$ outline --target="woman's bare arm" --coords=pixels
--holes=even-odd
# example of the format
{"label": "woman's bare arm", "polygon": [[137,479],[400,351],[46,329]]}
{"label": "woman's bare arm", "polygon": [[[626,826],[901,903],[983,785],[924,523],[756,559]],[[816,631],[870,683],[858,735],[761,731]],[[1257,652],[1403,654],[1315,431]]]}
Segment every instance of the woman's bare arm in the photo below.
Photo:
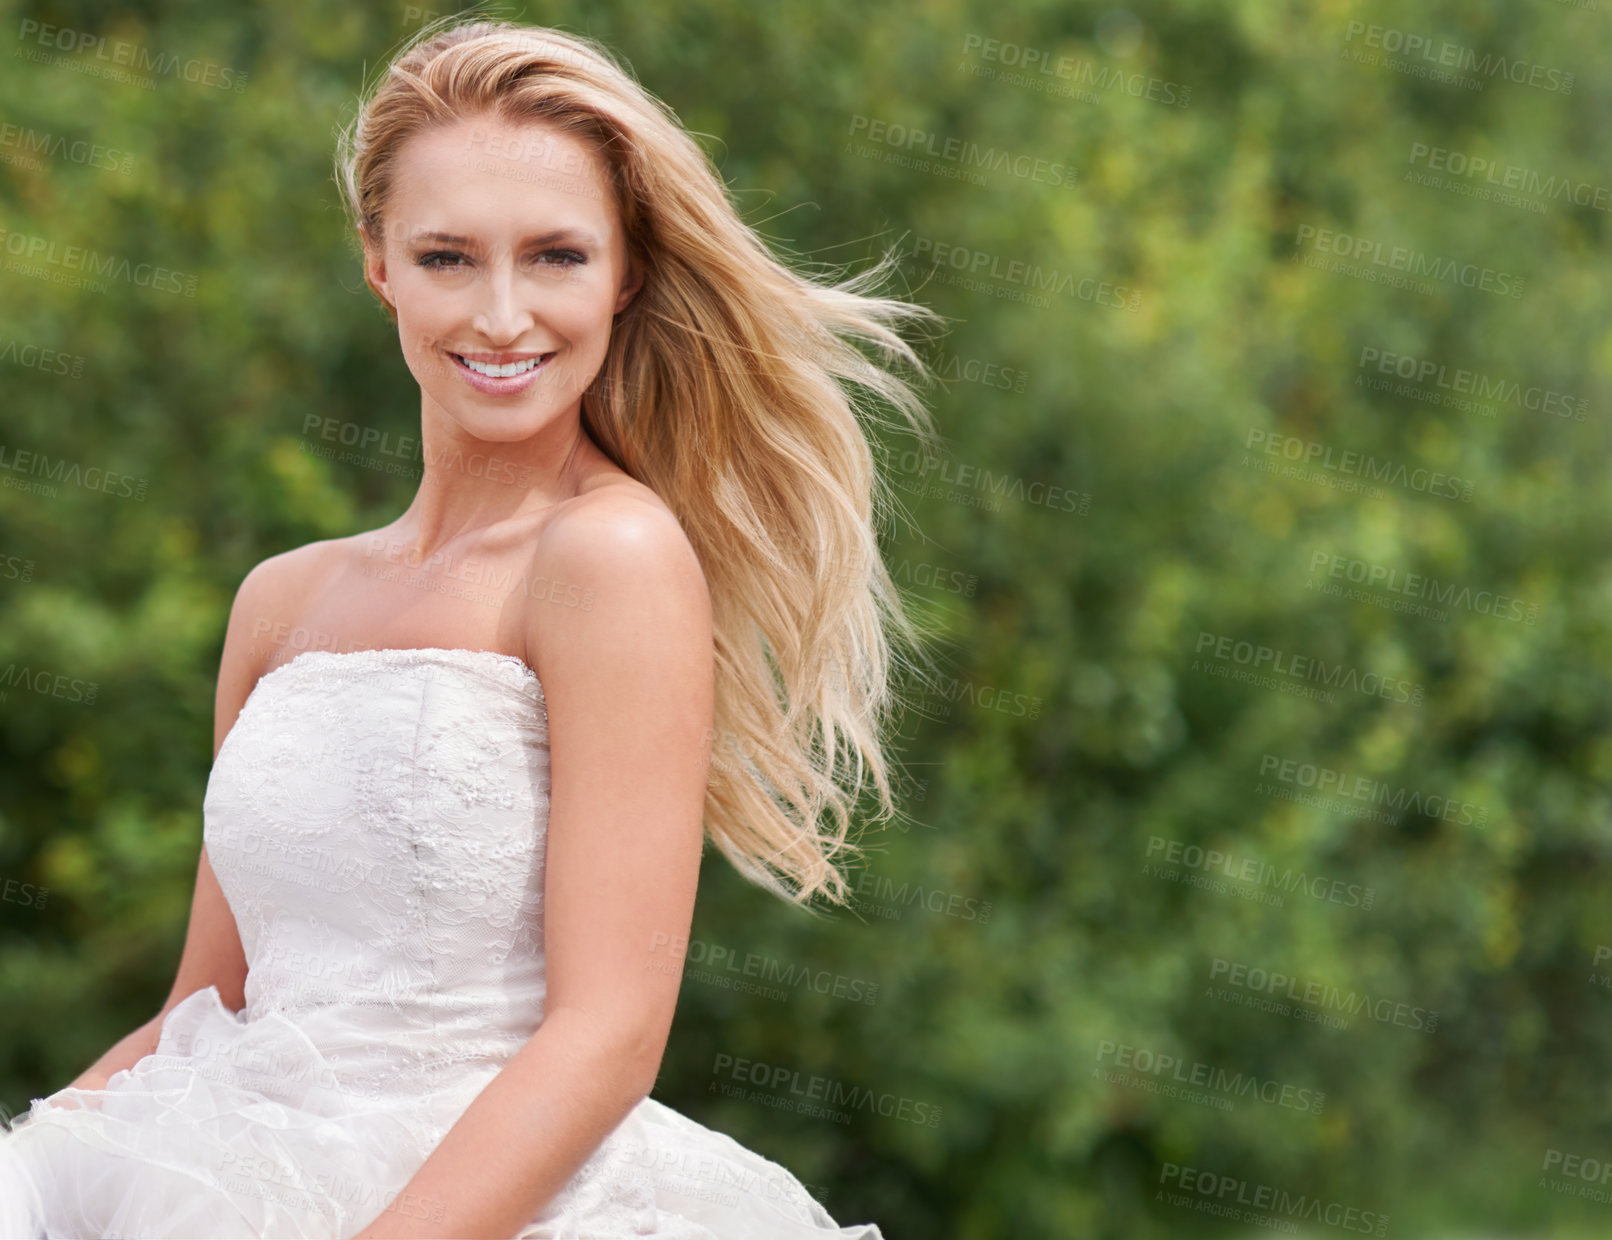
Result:
{"label": "woman's bare arm", "polygon": [[541,1211],[654,1084],[676,1005],[681,970],[651,969],[653,945],[686,937],[691,924],[700,860],[714,688],[711,600],[697,559],[672,517],[641,499],[592,495],[552,520],[542,537],[533,572],[581,590],[550,592],[553,597],[594,599],[590,610],[534,599],[527,628],[528,649],[545,690],[552,760],[544,918],[548,984],[545,1016],[537,1032],[475,1099],[405,1187],[409,1209],[383,1211],[354,1240],[436,1236],[508,1238]]}
{"label": "woman's bare arm", "polygon": [[245,959],[233,918],[202,847],[186,942],[173,987],[160,1012],[115,1044],[71,1084],[82,1089],[103,1089],[114,1074],[130,1067],[156,1050],[165,1017],[182,999],[209,985],[216,985],[226,1006],[238,1011],[244,1003]]}
{"label": "woman's bare arm", "polygon": [[[236,1012],[243,1006],[247,967],[236,924],[203,846],[200,853],[187,934],[173,986],[160,1012],[115,1044],[71,1084],[77,1088],[103,1089],[111,1077],[155,1051],[166,1015],[192,993],[215,984],[225,1005]],[[275,602],[284,603],[289,569],[287,556],[278,556],[259,565],[246,578],[237,592],[228,624],[215,700],[215,758],[261,672],[263,652],[253,646],[254,636],[270,618]]]}

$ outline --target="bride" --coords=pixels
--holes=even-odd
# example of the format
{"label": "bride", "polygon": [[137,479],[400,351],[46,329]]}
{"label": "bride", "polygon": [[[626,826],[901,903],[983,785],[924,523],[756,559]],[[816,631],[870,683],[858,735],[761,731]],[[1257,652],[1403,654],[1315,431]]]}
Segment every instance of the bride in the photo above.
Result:
{"label": "bride", "polygon": [[898,642],[920,647],[878,554],[875,527],[885,501],[863,425],[875,397],[924,435],[928,415],[892,362],[923,368],[891,325],[929,312],[866,291],[888,266],[837,286],[810,280],[777,261],[737,216],[711,164],[675,119],[592,41],[550,30],[476,20],[430,26],[401,51],[342,138],[337,170],[362,246],[366,283],[395,321],[404,358],[420,386],[424,477],[408,511],[382,530],[316,543],[264,560],[241,583],[224,640],[203,838],[188,937],[163,1011],[0,1134],[0,1228],[6,1236],[719,1238],[881,1237],[875,1224],[840,1227],[785,1168],[649,1098],[672,1023],[681,970],[666,967],[666,944],[688,940],[705,831],[742,874],[789,900],[845,902],[850,803],[870,783],[882,814],[894,809],[882,739]]}

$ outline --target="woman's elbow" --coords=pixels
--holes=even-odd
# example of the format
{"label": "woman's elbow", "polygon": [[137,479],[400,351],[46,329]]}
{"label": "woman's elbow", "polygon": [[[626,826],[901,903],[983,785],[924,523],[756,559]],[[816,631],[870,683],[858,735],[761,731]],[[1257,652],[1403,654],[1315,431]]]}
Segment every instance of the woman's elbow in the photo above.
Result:
{"label": "woman's elbow", "polygon": [[549,1011],[544,1023],[556,1032],[563,1029],[597,1065],[596,1070],[602,1071],[634,1097],[647,1096],[654,1086],[662,1064],[669,1034],[668,1023],[662,1019],[649,1019],[638,1013],[606,1019],[576,1008]]}

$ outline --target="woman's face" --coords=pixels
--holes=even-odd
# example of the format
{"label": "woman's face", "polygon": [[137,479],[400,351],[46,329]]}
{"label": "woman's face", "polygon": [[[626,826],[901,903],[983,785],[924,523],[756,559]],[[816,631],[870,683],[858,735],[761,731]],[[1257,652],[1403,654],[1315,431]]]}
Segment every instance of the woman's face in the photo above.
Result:
{"label": "woman's face", "polygon": [[422,388],[427,420],[435,410],[475,439],[509,443],[525,439],[579,411],[581,396],[604,362],[614,315],[626,307],[643,280],[628,262],[625,239],[603,160],[588,144],[537,124],[518,125],[488,115],[417,133],[401,147],[384,215],[384,247],[365,249],[369,278],[394,308],[405,361]]}

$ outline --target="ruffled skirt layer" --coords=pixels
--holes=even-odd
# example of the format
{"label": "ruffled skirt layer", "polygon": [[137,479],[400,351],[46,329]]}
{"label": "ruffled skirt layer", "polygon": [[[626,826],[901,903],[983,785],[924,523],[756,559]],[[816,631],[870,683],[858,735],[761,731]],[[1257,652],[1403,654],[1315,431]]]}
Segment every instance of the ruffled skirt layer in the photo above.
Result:
{"label": "ruffled skirt layer", "polygon": [[[403,1187],[497,1069],[480,1066],[433,1092],[356,1091],[303,1027],[275,1012],[247,1021],[225,1008],[214,987],[190,995],[168,1013],[157,1050],[95,1091],[69,1087],[34,1103],[0,1135],[0,1238],[200,1240],[345,1240],[386,1209],[431,1222],[442,1218],[443,1204],[413,1198]],[[518,1240],[883,1240],[876,1225],[841,1228],[787,1169],[648,1097],[640,1102]]]}

